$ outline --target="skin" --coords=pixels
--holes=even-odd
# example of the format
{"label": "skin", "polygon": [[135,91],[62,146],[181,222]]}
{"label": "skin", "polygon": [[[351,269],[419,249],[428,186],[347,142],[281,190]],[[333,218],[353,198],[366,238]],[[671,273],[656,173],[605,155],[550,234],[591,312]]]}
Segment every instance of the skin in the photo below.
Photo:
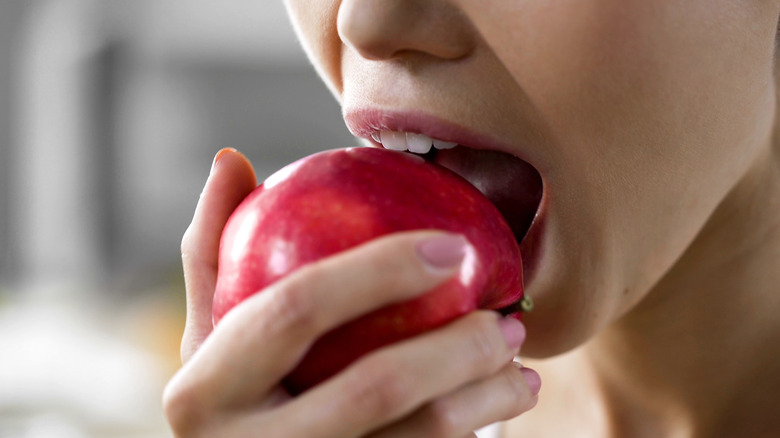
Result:
{"label": "skin", "polygon": [[[334,431],[323,425],[344,423],[362,409],[348,376],[326,388],[342,410],[317,411],[299,400],[270,402],[221,390],[223,405],[206,403],[208,383],[233,369],[214,365],[226,353],[236,364],[251,360],[228,334],[246,322],[236,315],[233,329],[218,327],[212,336],[209,320],[217,237],[227,215],[254,183],[250,165],[235,152],[224,153],[209,181],[183,245],[190,315],[183,344],[184,367],[166,391],[167,414],[179,436],[197,435],[198,425],[226,436],[241,436],[240,418],[251,403],[263,406],[269,428],[286,437],[281,420],[293,410],[311,419],[309,432],[326,430],[344,436],[467,436],[469,430],[534,409],[505,424],[503,436],[759,437],[780,435],[774,395],[780,392],[780,317],[780,249],[780,147],[776,141],[775,40],[780,2],[765,0],[596,0],[582,1],[352,0],[286,1],[291,17],[310,59],[347,114],[357,108],[421,111],[496,137],[539,170],[545,185],[545,225],[540,266],[526,282],[526,293],[533,297],[537,308],[524,319],[529,337],[522,348],[525,364],[537,369],[546,383],[540,397],[531,395],[535,373],[507,367],[499,332],[481,311],[440,332],[445,339],[468,339],[474,326],[494,348],[490,365],[470,375],[451,376],[446,370],[485,361],[466,340],[458,354],[442,355],[429,364],[451,380],[449,385],[398,385],[392,390],[370,368],[357,366],[351,371],[375,383],[371,390],[389,396],[395,415],[374,415],[360,430]],[[360,249],[350,265],[342,258],[298,277],[303,284],[317,285],[318,275],[354,283],[355,262],[368,269],[381,258],[394,261],[424,236],[397,236]],[[296,337],[277,327],[278,332],[252,333],[241,340],[275,352],[263,342],[272,334],[283,345]],[[387,296],[399,297],[432,279],[411,275],[406,293],[377,274],[375,284],[385,284]],[[329,312],[334,320],[362,310],[346,304]],[[419,354],[431,349],[432,339],[420,339],[407,348]],[[403,353],[389,348],[382,360],[401,366]],[[194,421],[198,412],[219,413],[212,422]],[[270,382],[281,374],[253,368]],[[267,318],[271,314],[258,303],[254,311]]]}

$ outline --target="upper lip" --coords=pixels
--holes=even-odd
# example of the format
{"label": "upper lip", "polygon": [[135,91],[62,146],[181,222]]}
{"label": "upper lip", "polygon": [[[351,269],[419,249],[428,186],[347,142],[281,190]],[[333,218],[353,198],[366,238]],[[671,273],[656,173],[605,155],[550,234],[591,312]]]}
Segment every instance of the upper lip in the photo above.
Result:
{"label": "upper lip", "polygon": [[373,133],[384,131],[406,132],[422,134],[432,138],[447,142],[451,142],[474,149],[483,149],[494,150],[511,154],[528,162],[525,157],[519,155],[517,150],[488,134],[476,131],[460,124],[443,119],[434,115],[418,111],[390,111],[373,108],[363,108],[345,112],[344,119],[349,130],[357,137],[370,140]]}

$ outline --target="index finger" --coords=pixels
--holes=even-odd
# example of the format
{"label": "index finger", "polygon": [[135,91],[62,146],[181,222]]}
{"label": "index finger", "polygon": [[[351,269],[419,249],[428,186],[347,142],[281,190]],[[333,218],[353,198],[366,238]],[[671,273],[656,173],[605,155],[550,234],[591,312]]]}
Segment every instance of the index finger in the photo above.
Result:
{"label": "index finger", "polygon": [[254,171],[248,160],[240,153],[234,149],[227,148],[219,151],[215,157],[212,169],[199,199],[191,224],[185,232],[182,241],[181,250],[187,299],[187,318],[181,345],[181,357],[183,362],[187,362],[212,330],[212,303],[217,274],[219,244],[222,231],[230,215],[240,203],[257,185]]}

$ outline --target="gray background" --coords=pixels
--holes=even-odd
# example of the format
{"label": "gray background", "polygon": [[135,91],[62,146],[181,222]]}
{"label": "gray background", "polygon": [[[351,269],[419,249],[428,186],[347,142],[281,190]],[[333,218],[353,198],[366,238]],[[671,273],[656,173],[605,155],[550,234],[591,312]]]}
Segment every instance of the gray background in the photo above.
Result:
{"label": "gray background", "polygon": [[311,68],[293,34],[280,0],[0,0],[0,353],[0,437],[168,437],[160,403],[162,387],[179,366],[178,347],[184,320],[184,293],[178,247],[215,154],[222,147],[236,147],[251,158],[261,179],[289,162],[322,149],[355,145],[342,120],[337,102]]}
{"label": "gray background", "polygon": [[177,262],[178,240],[187,223],[215,151],[225,146],[236,147],[251,157],[261,178],[284,164],[321,149],[355,144],[341,122],[338,105],[306,60],[293,35],[281,2],[178,0],[120,2],[87,0],[17,1],[0,1],[0,140],[2,147],[0,206],[0,277],[2,283],[111,281],[147,275],[157,276]]}

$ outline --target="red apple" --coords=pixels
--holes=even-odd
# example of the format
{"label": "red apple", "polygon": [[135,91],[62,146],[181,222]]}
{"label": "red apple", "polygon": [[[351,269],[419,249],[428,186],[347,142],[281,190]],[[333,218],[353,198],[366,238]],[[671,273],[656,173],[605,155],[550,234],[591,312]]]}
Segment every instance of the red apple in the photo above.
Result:
{"label": "red apple", "polygon": [[[521,302],[523,296],[521,259],[516,237],[495,206],[473,186],[453,172],[410,154],[375,148],[347,148],[327,151],[308,156],[278,171],[251,193],[233,213],[224,230],[220,246],[218,279],[214,298],[213,317],[215,325],[232,308],[248,297],[302,266],[389,233],[419,229],[440,229],[464,235],[472,245],[458,275],[419,298],[379,309],[333,330],[317,340],[301,362],[284,380],[285,387],[293,394],[300,393],[333,375],[361,356],[377,348],[441,326],[475,309],[503,309]],[[506,312],[521,318],[516,308]]]}

